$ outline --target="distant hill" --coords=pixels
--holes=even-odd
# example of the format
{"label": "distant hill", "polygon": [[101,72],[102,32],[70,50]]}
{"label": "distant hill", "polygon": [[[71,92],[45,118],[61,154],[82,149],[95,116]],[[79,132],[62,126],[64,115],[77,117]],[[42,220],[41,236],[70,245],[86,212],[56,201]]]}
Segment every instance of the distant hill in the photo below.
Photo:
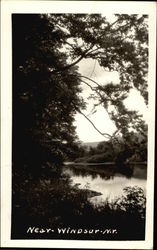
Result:
{"label": "distant hill", "polygon": [[83,142],[82,144],[88,147],[88,148],[91,147],[96,148],[97,146],[100,142]]}

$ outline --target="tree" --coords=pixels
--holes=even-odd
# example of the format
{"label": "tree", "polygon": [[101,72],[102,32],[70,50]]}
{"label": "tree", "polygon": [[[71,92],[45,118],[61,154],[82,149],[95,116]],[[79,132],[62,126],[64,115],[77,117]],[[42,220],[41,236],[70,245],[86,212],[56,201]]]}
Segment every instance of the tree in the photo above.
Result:
{"label": "tree", "polygon": [[94,105],[93,112],[96,112],[96,106],[101,105],[106,109],[110,117],[115,124],[117,129],[113,135],[100,132],[91,121],[80,109],[75,109],[79,112],[89,121],[98,132],[108,139],[110,139],[117,143],[118,143],[118,137],[123,137],[123,145],[127,145],[128,135],[132,132],[143,135],[146,125],[137,111],[128,110],[125,105],[124,102],[133,88],[139,91],[143,97],[146,104],[148,104],[147,81],[148,59],[148,36],[147,15],[115,15],[114,21],[112,23],[106,20],[107,18],[97,14],[89,15],[80,14],[72,15],[66,15],[50,16],[50,19],[58,24],[58,28],[66,33],[67,39],[65,43],[67,53],[69,53],[69,66],[59,68],[54,73],[64,70],[76,64],[81,60],[90,58],[98,62],[100,66],[104,68],[104,71],[116,71],[119,73],[120,83],[116,84],[109,82],[108,84],[98,83],[91,78],[81,75],[79,77],[82,83],[88,85],[93,92],[91,98],[98,102]]}
{"label": "tree", "polygon": [[[64,154],[70,152],[72,143],[76,140],[75,129],[73,125],[75,112],[81,113],[94,127],[97,131],[107,138],[118,142],[119,134],[127,142],[127,137],[130,131],[140,131],[141,134],[145,126],[141,116],[135,111],[128,110],[125,106],[124,102],[128,95],[130,90],[134,88],[138,90],[147,104],[148,100],[147,85],[148,53],[148,48],[147,15],[114,15],[113,22],[109,22],[106,17],[99,14],[52,14],[38,15],[34,14],[20,15],[13,15],[13,129],[13,149],[17,148],[13,153],[13,161],[23,160],[32,165],[42,165],[48,159],[56,163],[60,163],[64,159]],[[88,85],[92,89],[93,93],[92,98],[97,101],[94,108],[98,105],[102,105],[107,111],[110,117],[114,122],[117,129],[113,135],[100,132],[90,120],[83,112],[85,108],[86,104],[81,95],[81,83]],[[98,62],[101,67],[106,71],[117,71],[119,74],[120,83],[116,84],[109,82],[108,84],[98,83],[93,79],[83,75],[78,72],[78,64],[81,60],[90,58]]]}
{"label": "tree", "polygon": [[[50,68],[56,68],[60,61],[66,65],[67,55],[59,51],[64,38],[63,34],[55,30],[55,28],[46,17],[38,15],[13,15],[13,163],[16,168],[24,164],[29,167],[31,172],[40,173],[40,169],[50,162],[55,165],[59,164],[63,159],[65,154],[68,154],[73,142],[77,139],[75,133],[75,128],[73,125],[75,110],[74,106],[84,108],[84,103],[79,96],[80,90],[78,75],[76,66],[71,67],[64,72],[64,71],[59,74],[50,74]],[[69,81],[71,85],[69,89]]]}

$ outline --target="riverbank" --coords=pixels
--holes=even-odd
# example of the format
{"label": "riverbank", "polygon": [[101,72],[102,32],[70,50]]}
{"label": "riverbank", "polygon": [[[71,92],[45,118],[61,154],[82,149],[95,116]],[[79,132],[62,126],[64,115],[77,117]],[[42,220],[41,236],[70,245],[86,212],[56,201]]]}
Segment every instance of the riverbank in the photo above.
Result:
{"label": "riverbank", "polygon": [[[97,176],[98,170],[97,166],[90,165],[90,166],[84,165],[84,171],[81,170],[82,165],[75,165],[75,167],[79,167],[82,173],[82,177],[79,173],[75,175],[76,179],[69,175],[63,174],[57,177],[41,177],[35,180],[29,179],[24,182],[25,176],[22,179],[22,173],[20,173],[19,178],[13,182],[16,193],[13,194],[13,205],[12,209],[13,213],[12,220],[12,239],[64,239],[109,240],[144,240],[145,220],[145,196],[144,189],[136,185],[137,182],[139,185],[139,180],[135,183],[130,180],[131,186],[128,179],[120,177],[114,177],[109,180],[107,177],[107,173],[110,179],[110,173],[107,167],[103,179]],[[116,228],[118,234],[114,235],[110,234],[95,234],[91,235],[83,234],[47,234],[27,233],[28,228],[33,227],[42,228],[44,227],[49,228],[53,225],[54,232],[58,228],[93,229]],[[103,192],[108,190],[110,193],[113,189],[114,195],[117,192],[119,198],[113,200],[109,200],[107,195]],[[96,197],[96,199],[103,198],[103,194],[106,198],[99,204],[90,201]],[[94,174],[90,174],[90,178],[88,175],[87,167],[93,171],[93,168],[97,169]],[[118,185],[122,183],[122,191],[120,195]],[[70,167],[74,169],[74,166],[70,165],[68,166],[63,166],[66,170]],[[92,186],[95,182],[97,189]],[[100,165],[100,172],[104,165]],[[82,185],[81,177],[85,184]],[[137,230],[132,231],[133,227]],[[128,185],[124,184],[124,180]],[[126,226],[126,220],[127,222],[127,229]],[[93,179],[93,184],[91,182]]]}
{"label": "riverbank", "polygon": [[[107,198],[99,207],[92,204],[89,200],[92,196],[101,195],[96,192],[86,189],[81,190],[74,186],[70,186],[64,178],[57,180],[41,180],[34,183],[29,182],[29,187],[23,187],[23,190],[18,190],[26,195],[20,195],[21,199],[21,203],[13,207],[12,230],[12,239],[54,239],[100,240],[144,240],[145,230],[145,196],[142,189],[137,187],[127,188],[124,190],[125,194],[119,197],[120,198],[111,202]],[[112,229],[116,229],[117,233],[116,235],[108,234],[61,234],[57,233],[57,228],[69,228],[90,230],[90,229],[103,231],[107,228]],[[35,233],[37,232],[28,233],[28,228],[50,228],[53,226],[54,233]],[[127,222],[127,228],[126,225],[126,220]]]}
{"label": "riverbank", "polygon": [[[104,153],[98,153],[100,154],[89,155],[91,156],[87,155],[86,156],[75,159],[75,164],[80,164],[78,163],[85,164],[102,164],[111,165],[115,164],[116,160],[117,159],[113,156],[107,157],[107,159]],[[140,159],[136,160],[138,159],[131,159],[131,158],[127,160],[127,164],[128,163],[132,165],[141,164],[145,164],[148,162],[144,161],[140,161]]]}

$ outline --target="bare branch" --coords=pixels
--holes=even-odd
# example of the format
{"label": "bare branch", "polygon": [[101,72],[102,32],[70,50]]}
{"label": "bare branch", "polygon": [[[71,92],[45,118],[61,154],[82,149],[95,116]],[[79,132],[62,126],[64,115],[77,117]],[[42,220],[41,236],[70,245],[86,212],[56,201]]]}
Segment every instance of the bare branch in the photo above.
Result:
{"label": "bare branch", "polygon": [[[112,136],[106,133],[103,133],[97,129],[93,122],[81,111],[77,109],[76,108],[75,106],[75,109],[86,118],[92,125],[97,131],[99,133],[106,138],[106,136],[110,137],[111,140],[116,140],[118,143],[119,145],[120,143],[118,139],[117,137],[116,139],[116,134],[117,134],[119,130],[118,129],[114,132]],[[100,94],[101,93],[96,90],[98,89],[93,88],[90,84],[83,80],[80,80],[92,89],[91,90],[96,92],[99,96],[101,98],[102,104],[106,99],[106,101],[110,101],[112,99],[105,98],[104,100],[104,97]],[[110,114],[107,109],[106,109],[104,105],[103,106],[104,108],[110,117]]]}
{"label": "bare branch", "polygon": [[57,69],[51,72],[52,74],[59,73],[59,72],[67,70],[75,65],[79,62],[84,58],[84,55],[83,55],[81,56],[77,59],[77,60],[72,63],[68,65]]}
{"label": "bare branch", "polygon": [[81,75],[77,77],[88,79],[86,80],[88,80],[96,84],[97,86],[102,87],[101,85],[92,79],[88,77]]}
{"label": "bare branch", "polygon": [[90,85],[90,84],[83,80],[80,81],[84,83],[88,86],[88,88],[89,86],[92,91],[96,91],[96,89]]}
{"label": "bare branch", "polygon": [[107,133],[102,133],[94,124],[81,110],[77,109],[77,111],[87,119],[98,133],[104,137],[108,139],[110,138],[111,140],[112,136]]}
{"label": "bare branch", "polygon": [[96,59],[94,62],[94,66],[92,71],[90,75],[90,78],[92,76],[95,70],[96,64]]}
{"label": "bare branch", "polygon": [[90,50],[94,45],[91,45],[90,48],[89,48],[82,52],[82,53],[78,59],[77,59],[73,62],[72,63],[62,67],[58,68],[51,72],[52,74],[59,73],[59,72],[67,70],[72,67],[78,63],[84,58],[87,58],[85,57],[89,54],[88,53]]}
{"label": "bare branch", "polygon": [[105,138],[107,139],[111,139],[112,144],[114,139],[115,140],[116,140],[118,144],[120,144],[119,140],[115,136],[118,131],[118,130],[115,131],[113,135],[111,135],[107,133],[102,133],[94,124],[81,110],[77,109],[77,111],[87,119],[91,124],[97,132]]}

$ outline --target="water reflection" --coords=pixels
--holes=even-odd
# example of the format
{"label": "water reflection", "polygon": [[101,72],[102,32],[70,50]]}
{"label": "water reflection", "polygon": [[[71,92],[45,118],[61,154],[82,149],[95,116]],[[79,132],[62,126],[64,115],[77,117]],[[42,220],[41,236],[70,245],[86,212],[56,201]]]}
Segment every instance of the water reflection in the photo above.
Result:
{"label": "water reflection", "polygon": [[72,182],[72,186],[77,184],[80,189],[89,189],[103,194],[98,196],[93,197],[90,199],[92,203],[99,204],[108,198],[110,200],[112,200],[119,196],[123,194],[123,190],[126,186],[130,186],[131,187],[136,186],[141,187],[145,192],[146,182],[146,166],[141,166],[143,165],[129,167],[128,169],[121,169],[121,171],[117,171],[117,168],[114,166],[102,166],[104,165],[98,166],[82,166],[82,168],[74,165],[70,165],[68,166],[64,166],[63,169],[63,173],[71,177]]}
{"label": "water reflection", "polygon": [[70,166],[71,165],[64,167],[64,173],[66,173],[71,176],[77,176],[86,177],[91,176],[91,177],[93,180],[97,178],[98,178],[99,175],[102,179],[106,180],[111,178],[113,179],[115,174],[115,170],[111,169],[101,169],[101,165],[99,168],[100,169],[93,169],[95,168],[88,169],[86,165],[85,167],[83,164],[83,168],[76,168],[74,165]]}

